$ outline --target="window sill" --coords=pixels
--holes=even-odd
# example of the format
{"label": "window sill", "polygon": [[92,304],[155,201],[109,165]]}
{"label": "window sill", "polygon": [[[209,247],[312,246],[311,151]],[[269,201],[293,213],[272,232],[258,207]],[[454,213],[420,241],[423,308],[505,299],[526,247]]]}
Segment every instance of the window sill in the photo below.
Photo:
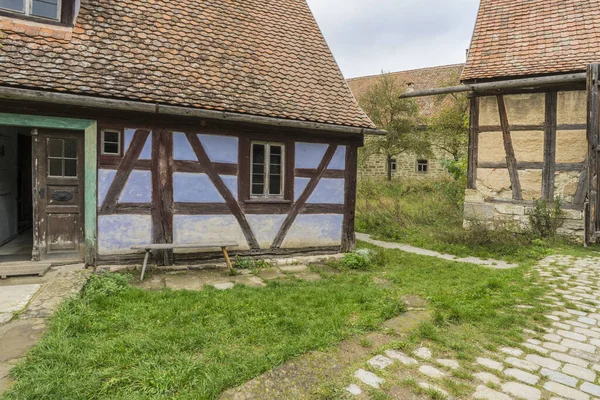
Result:
{"label": "window sill", "polygon": [[292,202],[293,201],[279,198],[252,198],[245,201],[246,204],[291,204]]}

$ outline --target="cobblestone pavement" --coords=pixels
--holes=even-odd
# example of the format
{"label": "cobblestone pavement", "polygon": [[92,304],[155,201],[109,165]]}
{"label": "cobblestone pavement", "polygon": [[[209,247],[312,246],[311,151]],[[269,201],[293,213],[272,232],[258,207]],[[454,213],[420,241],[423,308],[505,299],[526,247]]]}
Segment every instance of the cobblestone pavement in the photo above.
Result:
{"label": "cobblestone pavement", "polygon": [[452,398],[446,389],[449,380],[465,384],[465,380],[459,380],[453,377],[452,372],[462,367],[472,371],[472,379],[467,384],[471,387],[469,399],[509,400],[513,399],[536,400],[540,399],[557,400],[561,399],[584,400],[600,399],[600,306],[600,258],[576,258],[568,256],[553,256],[545,259],[536,267],[542,280],[549,284],[554,291],[545,296],[551,311],[545,316],[552,324],[541,333],[525,330],[526,341],[511,347],[504,347],[495,352],[483,353],[472,365],[466,365],[464,361],[438,358],[429,348],[422,347],[410,354],[389,350],[370,359],[354,373],[355,382],[345,388],[347,392],[359,398],[370,398],[364,391],[385,387],[385,369],[401,367],[414,380],[415,386],[428,392],[437,391],[439,397]]}

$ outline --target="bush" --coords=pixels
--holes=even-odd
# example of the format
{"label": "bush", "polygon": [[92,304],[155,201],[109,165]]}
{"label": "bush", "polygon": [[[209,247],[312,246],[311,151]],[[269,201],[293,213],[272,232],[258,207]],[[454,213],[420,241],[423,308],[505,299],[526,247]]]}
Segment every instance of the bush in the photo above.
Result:
{"label": "bush", "polygon": [[82,291],[82,297],[92,298],[102,296],[112,296],[125,291],[129,288],[129,277],[119,274],[106,273],[101,275],[92,275],[85,284]]}
{"label": "bush", "polygon": [[365,270],[369,268],[373,265],[376,258],[376,251],[369,249],[359,249],[352,253],[346,253],[340,262],[342,266],[349,269],[360,270]]}
{"label": "bush", "polygon": [[257,260],[250,257],[245,257],[235,256],[234,267],[238,269],[247,269],[264,268],[268,268],[273,265],[269,262],[261,259]]}
{"label": "bush", "polygon": [[551,202],[544,200],[537,200],[528,216],[530,224],[530,228],[534,236],[541,238],[550,238],[555,237],[558,229],[563,223],[562,198],[556,198]]}

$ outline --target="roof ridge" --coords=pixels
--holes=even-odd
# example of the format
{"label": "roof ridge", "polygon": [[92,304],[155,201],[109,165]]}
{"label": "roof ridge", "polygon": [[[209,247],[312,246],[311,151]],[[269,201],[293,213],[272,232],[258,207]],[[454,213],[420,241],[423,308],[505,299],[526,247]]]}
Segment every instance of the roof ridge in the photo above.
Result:
{"label": "roof ridge", "polygon": [[458,63],[454,64],[448,64],[444,65],[413,69],[405,70],[375,74],[356,77],[346,79],[348,82],[356,80],[368,78],[375,77],[383,75],[393,75],[406,73],[420,71],[443,69],[462,66],[464,67],[466,63]]}

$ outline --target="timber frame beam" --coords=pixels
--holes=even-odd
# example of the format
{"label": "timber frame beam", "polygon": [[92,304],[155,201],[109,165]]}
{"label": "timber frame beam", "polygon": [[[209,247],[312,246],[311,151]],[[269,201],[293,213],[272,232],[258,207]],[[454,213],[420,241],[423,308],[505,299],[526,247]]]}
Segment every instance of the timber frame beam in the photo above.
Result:
{"label": "timber frame beam", "polygon": [[515,154],[511,136],[506,107],[503,95],[497,95],[498,108],[502,130],[506,157],[506,162],[510,178],[513,198],[515,200],[522,200],[522,193]]}

